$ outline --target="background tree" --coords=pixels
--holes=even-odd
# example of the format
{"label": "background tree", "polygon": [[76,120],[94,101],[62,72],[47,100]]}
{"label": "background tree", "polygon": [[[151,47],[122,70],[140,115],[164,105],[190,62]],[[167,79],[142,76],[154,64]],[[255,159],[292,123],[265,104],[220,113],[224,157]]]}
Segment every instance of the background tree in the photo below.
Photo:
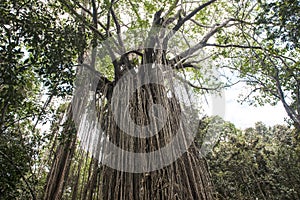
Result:
{"label": "background tree", "polygon": [[[0,35],[0,108],[1,112],[0,123],[1,144],[0,146],[1,174],[0,195],[2,199],[10,199],[14,198],[27,199],[29,198],[36,199],[36,194],[35,187],[37,183],[36,168],[40,156],[39,152],[48,136],[37,130],[37,124],[48,120],[47,117],[51,116],[51,99],[56,96],[64,96],[71,93],[71,87],[73,83],[74,74],[73,61],[77,51],[81,48],[79,41],[79,36],[74,22],[67,20],[60,20],[61,10],[54,5],[50,5],[40,1],[20,1],[1,1],[0,6]],[[40,101],[41,97],[49,96],[45,102]]]}
{"label": "background tree", "polygon": [[254,2],[246,1],[241,1],[240,7],[247,7],[249,12],[241,14],[248,16],[248,21],[239,26],[231,32],[224,32],[224,35],[220,35],[219,40],[221,43],[225,41],[239,41],[240,46],[252,46],[252,48],[242,49],[235,50],[232,45],[231,50],[224,48],[231,46],[225,43],[217,45],[224,56],[224,60],[218,64],[226,69],[225,75],[230,80],[233,72],[233,77],[238,77],[240,82],[244,82],[248,87],[248,94],[244,93],[241,102],[247,101],[252,105],[260,105],[269,104],[274,105],[280,102],[283,106],[288,116],[291,123],[299,130],[300,126],[299,115],[300,96],[299,95],[300,88],[299,67],[299,39],[298,35],[299,23],[299,1],[277,1],[273,2],[263,1]]}
{"label": "background tree", "polygon": [[[206,118],[204,122],[204,127],[211,120],[219,123],[221,134],[218,142],[214,149],[207,157],[214,185],[216,189],[216,193],[217,199],[295,199],[299,198],[299,144],[295,139],[293,133],[296,131],[280,124],[273,127],[267,127],[261,122],[256,123],[254,127],[248,128],[242,131],[236,128],[233,124],[220,120],[216,120],[213,118]],[[206,134],[205,128],[200,130]]]}

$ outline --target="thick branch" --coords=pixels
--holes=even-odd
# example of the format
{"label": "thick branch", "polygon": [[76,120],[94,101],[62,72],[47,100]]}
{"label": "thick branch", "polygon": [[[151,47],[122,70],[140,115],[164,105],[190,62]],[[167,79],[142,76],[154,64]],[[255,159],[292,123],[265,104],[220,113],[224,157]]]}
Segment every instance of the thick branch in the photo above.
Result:
{"label": "thick branch", "polygon": [[111,4],[110,11],[112,15],[113,19],[114,22],[116,27],[117,33],[118,34],[122,33],[121,32],[121,27],[116,16],[114,11],[113,8],[114,1],[112,1]]}
{"label": "thick branch", "polygon": [[[111,3],[110,11],[115,25],[116,27],[117,33],[117,37],[119,45],[117,45],[121,47],[121,51],[122,53],[125,52],[125,49],[123,41],[121,37],[121,27],[116,15],[113,9],[114,0],[112,0]],[[114,65],[115,79],[117,80],[120,75],[121,71],[120,66],[116,63],[118,62],[114,62],[113,65]]]}
{"label": "thick branch", "polygon": [[298,130],[300,130],[300,122],[299,118],[293,109],[291,109],[287,102],[286,102],[283,90],[282,89],[281,84],[279,78],[279,71],[276,67],[276,73],[274,78],[276,82],[276,85],[280,99],[288,115],[293,121]]}
{"label": "thick branch", "polygon": [[[92,50],[91,61],[91,65],[94,69],[96,67],[95,65],[96,61],[97,49],[98,40],[97,36],[95,32],[93,32],[92,45],[93,49]],[[92,9],[93,13],[92,17],[93,21],[93,28],[94,26],[97,30],[98,29],[98,25],[97,21],[98,23],[97,13],[97,9],[95,0],[92,0]]]}
{"label": "thick branch", "polygon": [[171,64],[175,64],[176,63],[183,58],[187,57],[187,56],[191,55],[200,49],[206,46],[207,45],[207,41],[216,33],[222,28],[228,24],[229,22],[233,20],[234,19],[229,19],[225,21],[217,26],[216,26],[209,32],[205,35],[199,43],[190,48],[178,55],[176,57],[171,60]]}
{"label": "thick branch", "polygon": [[181,20],[180,21],[179,20],[177,24],[173,29],[174,32],[178,31],[186,21],[187,21],[193,17],[200,11],[216,1],[218,0],[211,0],[201,5],[194,10]]}
{"label": "thick branch", "polygon": [[171,67],[174,69],[181,69],[188,68],[192,68],[200,70],[200,69],[202,69],[197,66],[190,63],[179,63],[174,66]]}
{"label": "thick branch", "polygon": [[187,21],[193,17],[200,11],[216,1],[218,0],[211,0],[201,5],[194,10],[182,19],[178,21],[175,27],[168,33],[163,42],[163,47],[166,48],[168,44],[168,42],[172,37],[184,24]]}

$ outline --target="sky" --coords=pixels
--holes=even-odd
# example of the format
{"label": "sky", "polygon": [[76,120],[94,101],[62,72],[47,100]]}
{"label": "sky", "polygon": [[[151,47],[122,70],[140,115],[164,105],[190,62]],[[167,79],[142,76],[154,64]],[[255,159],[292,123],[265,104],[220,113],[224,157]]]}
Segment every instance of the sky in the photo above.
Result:
{"label": "sky", "polygon": [[278,124],[285,124],[284,118],[288,117],[284,109],[284,108],[280,102],[275,106],[267,105],[258,107],[250,106],[246,103],[241,104],[237,102],[239,93],[243,92],[241,86],[237,86],[229,89],[225,91],[225,114],[224,119],[233,123],[239,128],[243,128],[242,129],[254,126],[256,122],[260,121],[269,126],[272,126]]}

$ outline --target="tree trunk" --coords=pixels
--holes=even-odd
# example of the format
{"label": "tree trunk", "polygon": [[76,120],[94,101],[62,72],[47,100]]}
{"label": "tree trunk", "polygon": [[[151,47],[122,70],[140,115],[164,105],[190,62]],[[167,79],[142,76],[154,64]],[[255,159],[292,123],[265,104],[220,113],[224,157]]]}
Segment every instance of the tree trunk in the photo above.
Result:
{"label": "tree trunk", "polygon": [[72,121],[72,115],[70,115],[71,111],[71,106],[69,106],[67,113],[67,118],[63,125],[64,129],[62,134],[63,138],[61,140],[59,145],[56,150],[56,154],[53,159],[51,169],[48,175],[47,179],[47,183],[45,187],[45,191],[43,199],[46,200],[61,199],[66,183],[69,177],[68,176],[73,157],[76,147],[76,143],[75,145],[76,139],[74,129],[74,124]]}
{"label": "tree trunk", "polygon": [[[200,154],[193,143],[184,154],[172,164],[164,168],[150,172],[138,173],[134,173],[124,172],[104,166],[103,175],[103,199],[114,200],[120,199],[125,200],[150,200],[187,199],[191,200],[198,199],[213,199],[212,185],[210,182],[209,174],[204,160],[200,158]],[[131,117],[136,124],[141,125],[147,125],[151,119],[150,118],[149,110],[152,104],[163,104],[164,108],[169,112],[167,119],[166,125],[161,129],[157,135],[145,139],[132,137],[120,130],[114,120],[109,121],[107,130],[109,135],[110,141],[123,149],[139,153],[142,152],[152,152],[161,148],[168,144],[176,132],[179,127],[178,116],[180,115],[181,109],[175,98],[167,98],[166,90],[162,85],[156,84],[143,85],[139,90],[137,90],[131,100]],[[108,118],[113,120],[113,117]]]}
{"label": "tree trunk", "polygon": [[[110,81],[104,76],[95,70],[97,50],[94,48],[87,68],[78,69],[78,73],[89,70],[100,78],[96,89],[95,101],[86,104],[80,100],[71,106],[87,109],[91,103],[95,103],[97,111],[97,123],[101,124],[102,131],[92,136],[89,129],[92,123],[85,123],[86,118],[77,113],[77,120],[83,122],[83,128],[77,128],[77,134],[85,147],[93,157],[78,167],[73,167],[82,178],[75,177],[73,178],[82,182],[72,187],[73,199],[134,200],[179,200],[183,199],[192,200],[204,200],[213,199],[213,190],[205,160],[201,156],[195,144],[186,144],[189,133],[184,131],[180,117],[184,106],[179,104],[173,94],[169,95],[169,88],[164,87],[163,83],[145,84],[135,89],[133,93],[123,94],[130,97],[128,107],[130,117],[134,124],[141,127],[150,125],[152,120],[164,114],[166,122],[160,130],[156,121],[153,126],[158,132],[150,137],[137,137],[130,135],[119,126],[118,119],[132,130],[131,126],[121,110],[124,105],[112,102],[115,96],[112,91],[115,90],[119,80],[129,71],[133,74],[143,71],[127,53],[118,60],[112,59],[114,70],[114,80]],[[128,164],[122,154],[112,155],[111,160],[120,166],[113,167],[103,162],[110,153],[110,149],[106,149],[106,140],[123,150],[140,154],[155,152],[168,145],[176,134],[179,134],[186,151],[171,163],[163,167],[142,172],[121,170],[117,167]],[[55,158],[49,176],[44,199],[72,199],[68,195],[63,194],[63,190],[68,178],[70,167],[76,160],[73,156],[75,145],[75,139],[71,139],[65,144],[58,146],[57,151],[59,156]],[[158,39],[160,32],[155,35],[150,35],[147,40],[151,43],[146,45],[141,54],[142,59],[137,61],[146,68],[142,78],[147,78],[152,68],[150,64],[155,64],[154,68],[161,64],[179,70],[180,66],[175,65],[178,60],[172,64],[166,60],[166,49],[162,51],[161,46],[167,46],[164,41]],[[154,16],[153,27],[162,26],[164,22],[160,16],[162,11],[158,11]],[[129,82],[115,91],[120,92],[124,89],[131,89],[141,80],[137,79],[135,83]],[[179,153],[175,150],[168,156],[158,158],[155,162],[164,161],[174,157]],[[150,111],[156,103],[165,109],[166,113],[158,113],[154,110]],[[214,1],[213,0],[203,5],[187,16],[186,20]],[[117,19],[111,7],[111,14],[119,34]],[[203,41],[204,44],[218,29],[213,29]],[[113,50],[109,43],[105,43],[109,52]],[[84,80],[82,84],[88,87],[91,82]],[[143,165],[143,159],[136,163],[136,165]],[[175,27],[177,32],[184,22]],[[116,96],[121,100],[126,97],[122,95]],[[96,44],[96,35],[92,44]],[[115,113],[111,106],[119,112]],[[93,18],[96,26],[97,20]],[[91,95],[86,92],[82,94]],[[72,115],[70,110],[68,116]],[[179,129],[183,131],[176,133]],[[164,73],[163,70],[157,73]],[[153,48],[158,45],[158,49]]]}

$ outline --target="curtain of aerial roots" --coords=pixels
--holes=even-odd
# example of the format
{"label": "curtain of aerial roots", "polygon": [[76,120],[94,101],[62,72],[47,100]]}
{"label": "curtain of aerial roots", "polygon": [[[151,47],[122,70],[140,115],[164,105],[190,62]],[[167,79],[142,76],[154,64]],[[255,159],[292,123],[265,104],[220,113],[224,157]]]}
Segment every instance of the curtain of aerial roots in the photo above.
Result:
{"label": "curtain of aerial roots", "polygon": [[[173,163],[161,169],[149,172],[139,173],[132,173],[119,171],[110,167],[103,165],[99,161],[105,153],[99,151],[107,151],[104,140],[108,139],[118,147],[128,151],[138,153],[155,151],[166,145],[176,133],[180,127],[179,117],[181,113],[181,109],[177,99],[167,94],[167,88],[158,84],[149,84],[141,87],[130,94],[129,109],[131,118],[137,125],[144,126],[150,123],[151,118],[150,116],[154,112],[149,112],[150,108],[153,104],[160,104],[165,108],[164,112],[167,113],[167,117],[166,122],[162,129],[156,134],[147,138],[134,137],[123,132],[115,122],[117,117],[122,120],[122,113],[118,116],[113,116],[110,104],[111,99],[107,99],[105,92],[108,91],[105,85],[96,96],[97,119],[100,123],[103,133],[98,133],[97,137],[90,135],[91,124],[82,126],[79,132],[81,140],[82,146],[88,147],[93,153],[87,153],[83,150],[74,151],[73,142],[68,142],[60,145],[57,151],[57,155],[54,159],[52,169],[48,178],[47,192],[46,199],[53,199],[51,195],[56,194],[55,198],[72,199],[137,200],[147,200],[188,199],[192,200],[209,199],[213,199],[212,192],[212,187],[209,178],[209,174],[204,160],[200,158],[199,153],[193,143],[189,148],[188,151]],[[133,87],[135,83],[129,80],[128,84],[124,84],[123,87]],[[122,155],[116,155],[114,159],[121,159]],[[121,91],[127,88],[120,88]],[[83,116],[81,120],[86,120]],[[98,153],[94,153],[96,148]],[[84,122],[80,124],[89,124]],[[55,182],[63,182],[60,184]],[[51,186],[53,183],[55,187]]]}

